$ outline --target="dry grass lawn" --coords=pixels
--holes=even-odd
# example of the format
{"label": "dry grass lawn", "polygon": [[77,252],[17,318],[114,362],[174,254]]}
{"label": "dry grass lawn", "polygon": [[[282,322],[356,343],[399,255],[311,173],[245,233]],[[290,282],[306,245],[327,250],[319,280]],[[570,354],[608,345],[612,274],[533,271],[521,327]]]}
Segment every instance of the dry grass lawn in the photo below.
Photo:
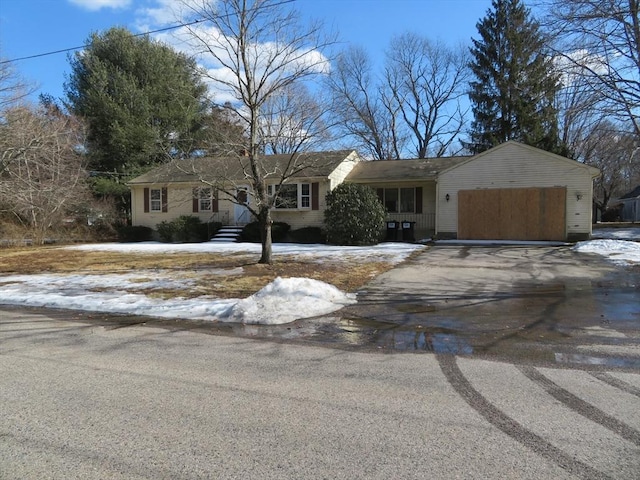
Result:
{"label": "dry grass lawn", "polygon": [[[346,292],[353,292],[373,278],[392,267],[389,263],[366,260],[362,261],[315,262],[301,260],[295,257],[276,256],[273,265],[262,265],[257,263],[259,257],[255,255],[241,254],[170,253],[164,254],[117,253],[94,251],[83,251],[44,246],[40,247],[8,248],[0,250],[0,275],[33,274],[47,273],[116,274],[146,271],[175,274],[181,277],[193,277],[195,284],[189,291],[154,291],[154,295],[192,297],[202,295],[210,295],[220,298],[244,298],[256,292],[278,277],[306,277],[329,283]],[[243,273],[238,273],[240,267]]]}

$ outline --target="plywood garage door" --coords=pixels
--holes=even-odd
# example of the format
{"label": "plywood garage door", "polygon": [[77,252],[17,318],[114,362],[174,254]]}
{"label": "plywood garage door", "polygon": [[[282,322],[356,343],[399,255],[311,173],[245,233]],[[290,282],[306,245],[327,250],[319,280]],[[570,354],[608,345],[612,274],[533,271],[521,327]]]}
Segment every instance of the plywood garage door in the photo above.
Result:
{"label": "plywood garage door", "polygon": [[458,239],[503,240],[552,240],[561,241],[566,239],[566,187],[561,187],[545,188],[499,189],[463,190],[458,192]]}

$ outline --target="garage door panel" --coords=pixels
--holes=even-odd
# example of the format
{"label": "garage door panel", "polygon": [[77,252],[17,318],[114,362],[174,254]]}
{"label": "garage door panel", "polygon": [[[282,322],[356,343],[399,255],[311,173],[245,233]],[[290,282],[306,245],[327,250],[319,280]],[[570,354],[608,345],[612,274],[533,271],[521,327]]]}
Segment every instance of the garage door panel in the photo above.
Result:
{"label": "garage door panel", "polygon": [[498,240],[564,240],[566,236],[565,228],[566,222],[566,188],[562,187],[545,188],[499,189],[465,190],[458,192],[458,238],[463,239]]}

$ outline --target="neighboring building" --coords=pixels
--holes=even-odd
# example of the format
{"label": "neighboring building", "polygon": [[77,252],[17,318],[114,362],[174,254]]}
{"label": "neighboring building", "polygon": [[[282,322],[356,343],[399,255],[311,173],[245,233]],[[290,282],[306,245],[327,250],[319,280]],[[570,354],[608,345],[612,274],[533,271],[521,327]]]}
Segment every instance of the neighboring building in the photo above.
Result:
{"label": "neighboring building", "polygon": [[[388,219],[411,227],[417,239],[434,235],[443,238],[505,240],[577,240],[589,238],[591,233],[593,179],[600,174],[597,169],[557,155],[511,141],[474,156],[386,161],[362,161],[355,151],[324,152],[304,154],[313,167],[296,174],[285,188],[286,197],[273,211],[273,220],[288,222],[294,229],[306,226],[322,226],[326,193],[344,181],[369,185],[376,190],[388,213]],[[173,161],[129,182],[132,192],[132,224],[153,227],[162,221],[189,214],[198,216],[204,221],[219,221],[225,224],[243,224],[251,221],[245,207],[233,204],[230,200],[202,183],[201,178],[210,181],[224,177],[232,188],[248,190],[247,201],[252,200],[238,159],[201,159]],[[291,157],[285,155],[263,157],[272,170]]]}
{"label": "neighboring building", "polygon": [[640,222],[640,185],[639,185],[631,191],[617,199],[610,202],[611,205],[618,210],[618,214],[620,221],[627,222]]}

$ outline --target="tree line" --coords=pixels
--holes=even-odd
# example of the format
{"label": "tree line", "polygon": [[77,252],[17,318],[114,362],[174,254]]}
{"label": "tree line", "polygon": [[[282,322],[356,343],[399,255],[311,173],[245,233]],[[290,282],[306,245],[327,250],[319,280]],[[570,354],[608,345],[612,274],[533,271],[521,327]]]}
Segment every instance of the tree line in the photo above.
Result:
{"label": "tree line", "polygon": [[[337,51],[338,36],[320,22],[304,23],[300,13],[275,0],[200,2],[182,0],[180,43],[201,54],[197,59],[148,36],[138,36],[121,27],[90,34],[84,51],[70,56],[71,73],[65,85],[65,99],[43,96],[35,107],[24,100],[29,88],[7,61],[0,64],[0,148],[2,152],[0,202],[3,224],[10,220],[39,231],[40,238],[74,214],[96,212],[109,223],[125,222],[129,206],[125,181],[161,163],[201,155],[234,156],[245,163],[254,198],[250,207],[263,228],[263,261],[270,263],[270,213],[277,199],[266,188],[267,180],[282,185],[295,173],[308,168],[299,152],[352,147],[371,160],[431,157],[478,153],[507,140],[516,140],[596,166],[604,173],[597,181],[598,207],[604,211],[610,198],[640,181],[639,155],[640,137],[640,0],[538,0],[529,7],[521,0],[493,0],[469,45],[451,46],[429,38],[427,21],[424,32],[407,32],[392,38],[378,66],[371,53],[356,45]],[[291,155],[284,172],[267,172],[260,158],[271,153]],[[235,195],[228,179],[221,178],[216,187]],[[77,193],[67,198],[50,185]],[[47,193],[58,202],[44,201]]]}

